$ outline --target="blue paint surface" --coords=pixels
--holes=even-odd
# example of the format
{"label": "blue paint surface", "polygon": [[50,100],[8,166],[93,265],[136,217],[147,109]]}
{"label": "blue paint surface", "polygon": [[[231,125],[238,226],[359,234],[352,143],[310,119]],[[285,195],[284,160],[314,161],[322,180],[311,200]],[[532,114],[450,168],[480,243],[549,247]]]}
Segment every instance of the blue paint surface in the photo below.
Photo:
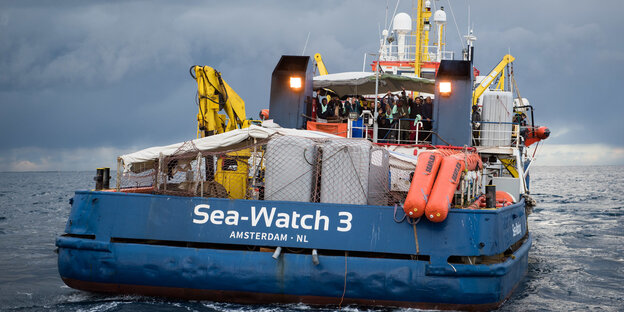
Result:
{"label": "blue paint surface", "polygon": [[[527,257],[531,242],[530,236],[513,257],[502,263],[487,265],[449,265],[448,256],[498,255],[526,235],[526,220],[523,202],[497,210],[466,210],[452,209],[444,223],[432,223],[423,218],[415,227],[406,222],[394,222],[394,207],[217,199],[85,191],[77,191],[65,232],[75,237],[61,236],[56,243],[59,248],[59,273],[65,278],[94,282],[212,290],[224,290],[308,296],[341,297],[347,276],[347,298],[419,302],[478,304],[498,302],[504,299],[524,276],[527,268]],[[386,258],[348,257],[345,269],[345,257],[321,255],[319,266],[313,264],[311,255],[284,253],[276,260],[267,252],[181,247],[128,243],[128,240],[146,240],[274,247],[284,247],[413,255],[417,254],[429,256],[431,261]],[[84,238],[75,235],[90,235]]]}
{"label": "blue paint surface", "polygon": [[61,246],[59,254],[59,270],[62,277],[106,283],[157,286],[212,290],[228,290],[276,294],[309,295],[340,298],[343,292],[345,275],[347,279],[346,298],[356,298],[413,302],[426,302],[476,304],[492,303],[503,300],[526,272],[528,251],[531,244],[530,238],[525,246],[516,252],[516,258],[497,265],[460,265],[437,267],[425,261],[347,257],[345,267],[345,256],[321,256],[319,265],[315,266],[309,254],[283,254],[275,261],[268,252],[235,251],[114,243],[110,243],[110,251],[75,249],[65,243],[66,237],[61,237],[56,244]]}
{"label": "blue paint surface", "polygon": [[[406,222],[396,223],[393,216],[393,207],[268,201],[214,199],[102,192],[77,191],[74,198],[74,205],[66,229],[66,234],[95,235],[97,240],[109,241],[111,237],[122,238],[264,246],[306,248],[404,254],[416,254],[416,242],[414,238],[414,227]],[[445,263],[450,255],[471,256],[500,254],[526,234],[527,227],[523,200],[515,205],[496,210],[469,210],[451,209],[447,219],[441,223],[433,223],[424,219],[416,225],[418,239],[419,254],[431,256],[432,262]],[[275,225],[279,215],[290,216],[288,227]],[[226,225],[227,215],[238,215],[237,225]],[[302,216],[307,216],[304,224],[312,229],[304,229],[301,222]],[[297,216],[296,228],[293,227],[293,215]],[[266,215],[259,216],[259,211],[265,211]],[[207,218],[195,212],[208,214]],[[254,215],[259,221],[254,223]]]}

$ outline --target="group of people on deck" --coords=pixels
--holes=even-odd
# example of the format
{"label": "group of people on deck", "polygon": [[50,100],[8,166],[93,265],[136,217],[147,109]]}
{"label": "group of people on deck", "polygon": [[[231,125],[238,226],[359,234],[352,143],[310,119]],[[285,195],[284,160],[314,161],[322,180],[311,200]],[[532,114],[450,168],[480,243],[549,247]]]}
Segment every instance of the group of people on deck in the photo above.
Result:
{"label": "group of people on deck", "polygon": [[[433,117],[433,102],[430,96],[424,98],[420,96],[413,99],[407,96],[404,89],[399,97],[389,92],[381,99],[380,106],[377,107],[378,116],[377,120],[380,129],[378,134],[379,142],[394,143],[400,142],[404,143],[420,141],[430,141]],[[418,138],[416,138],[416,131],[418,128]],[[419,122],[423,124],[419,128]]]}
{"label": "group of people on deck", "polygon": [[[377,121],[379,126],[378,141],[384,143],[413,143],[427,141],[431,141],[433,109],[433,103],[432,98],[428,96],[424,98],[420,96],[413,98],[407,96],[404,89],[398,96],[389,92],[379,99],[375,109],[378,114]],[[363,110],[373,111],[374,102],[370,102],[356,97],[351,97],[341,100],[337,97],[321,96],[317,95],[314,99],[317,122],[345,122],[351,112],[355,112],[359,116]],[[415,136],[418,129],[418,138]]]}
{"label": "group of people on deck", "polygon": [[317,118],[326,120],[337,119],[344,119],[348,117],[350,112],[355,112],[359,115],[362,110],[362,107],[359,100],[356,98],[348,98],[343,101],[335,97],[332,98],[328,101],[327,97],[323,97],[320,102],[317,101],[318,105],[316,111]]}

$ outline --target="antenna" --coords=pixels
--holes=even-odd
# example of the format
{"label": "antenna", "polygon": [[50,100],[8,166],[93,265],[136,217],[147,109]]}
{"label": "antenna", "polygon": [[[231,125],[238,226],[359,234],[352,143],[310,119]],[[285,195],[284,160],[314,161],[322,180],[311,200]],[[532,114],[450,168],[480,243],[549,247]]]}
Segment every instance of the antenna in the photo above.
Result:
{"label": "antenna", "polygon": [[396,16],[396,14],[400,1],[401,0],[397,0],[397,1],[393,14],[393,18],[391,23],[390,24],[389,26],[386,21],[386,25],[389,27],[386,27],[386,29],[390,30],[392,25],[394,21],[394,16]]}
{"label": "antenna", "polygon": [[310,33],[312,32],[309,32],[307,36],[307,38],[305,42],[304,47],[301,54],[303,56],[305,53],[305,51],[307,47],[308,41],[310,37]]}
{"label": "antenna", "polygon": [[387,24],[388,26],[388,14],[389,4],[389,0],[387,0],[386,7],[385,21],[384,23],[385,29],[388,29]]}
{"label": "antenna", "polygon": [[471,31],[470,20],[471,18],[470,5],[468,5],[468,24],[467,22],[468,26],[467,24],[468,27],[467,30],[469,34]]}

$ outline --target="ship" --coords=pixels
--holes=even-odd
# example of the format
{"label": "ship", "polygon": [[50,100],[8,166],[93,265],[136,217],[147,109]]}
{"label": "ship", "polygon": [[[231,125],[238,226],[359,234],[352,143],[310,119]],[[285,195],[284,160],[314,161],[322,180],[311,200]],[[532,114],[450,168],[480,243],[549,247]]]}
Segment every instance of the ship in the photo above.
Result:
{"label": "ship", "polygon": [[[299,303],[334,306],[357,305],[463,310],[489,310],[503,305],[526,275],[532,239],[527,219],[535,202],[529,194],[529,171],[533,155],[529,147],[548,137],[548,129],[533,125],[532,107],[525,98],[515,97],[510,87],[515,83],[509,67],[514,58],[506,55],[488,76],[476,78],[469,45],[460,60],[442,51],[441,34],[446,15],[441,8],[432,12],[430,1],[419,1],[414,24],[407,13],[395,15],[392,32],[384,31],[373,73],[314,75],[315,69],[325,69],[319,57],[281,56],[271,76],[270,120],[259,123],[246,119],[244,103],[215,68],[194,65],[190,72],[198,84],[198,139],[146,149],[118,157],[115,184],[111,186],[110,168],[98,168],[95,189],[76,191],[70,202],[71,210],[64,233],[57,238],[59,275],[68,286],[83,291],[246,303]],[[431,129],[424,126],[425,117],[399,119],[414,126],[404,130],[415,135],[401,135],[401,123],[384,130],[397,133],[391,141],[377,136],[383,129],[377,109],[367,110],[362,104],[373,96],[373,107],[379,107],[386,91],[411,102],[421,94],[433,98]],[[319,98],[327,96],[342,102],[346,96],[359,99],[362,110],[337,123],[317,117]],[[439,40],[430,48],[427,43],[433,15]]]}

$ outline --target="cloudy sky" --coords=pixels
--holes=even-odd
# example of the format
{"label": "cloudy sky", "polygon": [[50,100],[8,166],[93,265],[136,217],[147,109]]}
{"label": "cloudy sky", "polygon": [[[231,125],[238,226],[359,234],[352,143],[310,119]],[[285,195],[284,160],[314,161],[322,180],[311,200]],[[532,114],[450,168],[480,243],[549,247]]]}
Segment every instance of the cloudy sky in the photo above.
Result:
{"label": "cloudy sky", "polygon": [[[47,170],[90,170],[102,166],[114,167],[116,156],[151,146],[169,144],[194,138],[196,125],[195,82],[188,73],[190,65],[199,64],[214,66],[246,102],[248,117],[255,117],[261,108],[268,108],[271,71],[282,54],[301,54],[309,33],[305,54],[322,53],[329,72],[361,71],[364,54],[378,51],[379,30],[384,28],[387,1],[320,1],[0,1],[0,171]],[[433,1],[436,6],[445,6],[449,20],[447,40],[450,49],[460,50],[458,29],[464,35],[468,27],[468,6],[476,37],[475,65],[486,74],[508,51],[516,57],[514,69],[522,96],[529,98],[536,111],[536,123],[549,126],[553,133],[539,153],[538,165],[565,165],[624,164],[624,104],[618,92],[624,87],[624,43],[622,39],[624,2],[617,0],[591,2],[578,0],[521,1],[449,0]],[[398,12],[411,13],[413,2],[400,1]],[[390,15],[397,2],[390,1]],[[451,5],[458,27],[452,22]]]}

